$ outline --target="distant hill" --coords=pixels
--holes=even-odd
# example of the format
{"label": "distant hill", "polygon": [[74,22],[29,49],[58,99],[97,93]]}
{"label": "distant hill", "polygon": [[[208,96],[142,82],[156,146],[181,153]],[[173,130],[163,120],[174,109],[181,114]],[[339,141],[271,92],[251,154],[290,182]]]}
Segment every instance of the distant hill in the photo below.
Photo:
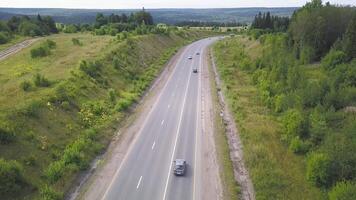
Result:
{"label": "distant hill", "polygon": [[[259,12],[265,12],[270,11],[273,15],[284,16],[291,16],[293,12],[298,8],[294,7],[280,8],[228,8],[206,9],[145,9],[152,13],[155,23],[164,23],[173,24],[184,21],[198,21],[221,22],[232,22],[251,23],[255,15]],[[52,16],[57,22],[68,23],[92,23],[95,19],[96,13],[100,12],[107,16],[112,13],[119,14],[125,13],[128,14],[132,12],[138,11],[138,9],[127,9],[123,10],[107,9],[68,9],[46,8],[0,8],[0,20],[7,19],[15,15],[47,15]]]}

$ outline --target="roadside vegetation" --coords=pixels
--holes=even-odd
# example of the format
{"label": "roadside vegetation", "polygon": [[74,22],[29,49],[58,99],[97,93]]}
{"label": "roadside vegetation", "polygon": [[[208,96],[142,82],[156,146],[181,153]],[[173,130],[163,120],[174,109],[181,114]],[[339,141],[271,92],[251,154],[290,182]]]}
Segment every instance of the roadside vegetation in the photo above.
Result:
{"label": "roadside vegetation", "polygon": [[[244,146],[245,159],[255,186],[256,199],[355,199],[354,187],[356,179],[356,142],[355,138],[356,132],[356,115],[355,111],[356,101],[356,59],[356,8],[335,6],[317,0],[313,0],[294,13],[290,21],[286,32],[272,33],[267,26],[261,34],[256,34],[256,29],[249,31],[248,35],[239,36],[221,41],[215,45],[214,50],[219,71],[225,85],[224,92],[229,100],[230,107],[235,114]],[[267,14],[263,15],[262,19],[267,20]],[[267,23],[263,20],[258,23]]]}
{"label": "roadside vegetation", "polygon": [[[79,173],[88,168],[93,158],[105,149],[119,125],[145,92],[170,57],[176,52],[178,48],[194,40],[210,35],[212,32],[179,30],[163,25],[153,25],[149,14],[143,11],[131,16],[138,21],[130,22],[126,25],[136,27],[132,29],[124,29],[112,34],[106,31],[110,27],[121,23],[112,21],[107,23],[90,25],[96,29],[77,33],[64,33],[54,34],[41,38],[29,47],[0,62],[0,135],[0,199],[63,199],[66,192],[71,188]],[[111,18],[98,14],[97,23],[103,18],[108,20]],[[98,29],[105,30],[105,34],[97,34]],[[36,19],[28,19],[37,23]],[[58,31],[64,31],[59,26]]]}

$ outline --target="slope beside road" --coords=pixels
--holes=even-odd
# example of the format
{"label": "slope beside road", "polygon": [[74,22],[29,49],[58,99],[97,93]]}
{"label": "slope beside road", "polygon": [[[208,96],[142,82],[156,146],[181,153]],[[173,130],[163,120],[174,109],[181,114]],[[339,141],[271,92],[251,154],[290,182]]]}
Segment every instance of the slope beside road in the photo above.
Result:
{"label": "slope beside road", "polygon": [[[123,199],[127,200],[136,199],[202,199],[202,192],[208,190],[211,194],[207,199],[221,199],[221,189],[218,169],[213,170],[209,167],[209,174],[206,174],[205,159],[203,155],[207,153],[202,148],[204,140],[209,138],[203,135],[202,120],[201,90],[202,71],[206,70],[207,49],[217,38],[199,40],[189,45],[182,50],[173,58],[160,79],[147,101],[142,107],[142,111],[132,123],[131,125],[120,132],[125,132],[119,140],[111,145],[108,155],[100,168],[96,171],[83,188],[82,195],[78,198],[87,199]],[[174,176],[172,170],[172,161],[178,157],[187,160],[188,166],[185,176],[179,177]],[[208,175],[214,178],[208,179],[217,183],[206,183],[201,178]],[[198,68],[198,73],[193,73],[193,68]],[[187,59],[190,55],[194,59]]]}

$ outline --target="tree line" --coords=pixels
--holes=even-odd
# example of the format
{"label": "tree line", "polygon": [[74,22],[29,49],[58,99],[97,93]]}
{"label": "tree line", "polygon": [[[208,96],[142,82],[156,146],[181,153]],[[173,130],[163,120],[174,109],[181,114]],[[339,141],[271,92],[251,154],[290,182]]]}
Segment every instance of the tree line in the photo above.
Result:
{"label": "tree line", "polygon": [[258,15],[256,15],[252,23],[251,27],[255,29],[267,29],[276,32],[280,32],[278,31],[285,32],[288,28],[288,26],[290,21],[289,17],[285,17],[275,16],[271,15],[270,12],[264,13],[259,12]]}
{"label": "tree line", "polygon": [[0,44],[2,44],[6,43],[10,40],[12,39],[13,35],[17,34],[25,36],[41,36],[48,35],[52,33],[57,33],[58,31],[56,27],[55,21],[49,16],[42,17],[40,14],[35,17],[24,16],[18,17],[19,16],[14,16],[7,21],[8,22],[2,21],[0,21]]}

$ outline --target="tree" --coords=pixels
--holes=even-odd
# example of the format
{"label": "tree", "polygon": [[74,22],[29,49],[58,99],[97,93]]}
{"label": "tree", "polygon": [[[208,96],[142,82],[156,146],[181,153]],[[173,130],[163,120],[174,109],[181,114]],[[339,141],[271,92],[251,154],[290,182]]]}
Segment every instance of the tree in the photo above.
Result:
{"label": "tree", "polygon": [[346,54],[348,59],[350,60],[354,58],[356,58],[356,11],[355,11],[354,15],[347,28],[344,38],[344,44],[343,48]]}
{"label": "tree", "polygon": [[343,181],[337,183],[328,194],[329,198],[329,200],[352,200],[356,199],[356,184],[355,182]]}
{"label": "tree", "polygon": [[330,175],[331,169],[330,164],[331,166],[331,161],[329,157],[325,154],[319,153],[313,153],[308,157],[307,164],[307,179],[317,186],[321,187],[322,186],[329,186],[331,183],[331,179]]}

